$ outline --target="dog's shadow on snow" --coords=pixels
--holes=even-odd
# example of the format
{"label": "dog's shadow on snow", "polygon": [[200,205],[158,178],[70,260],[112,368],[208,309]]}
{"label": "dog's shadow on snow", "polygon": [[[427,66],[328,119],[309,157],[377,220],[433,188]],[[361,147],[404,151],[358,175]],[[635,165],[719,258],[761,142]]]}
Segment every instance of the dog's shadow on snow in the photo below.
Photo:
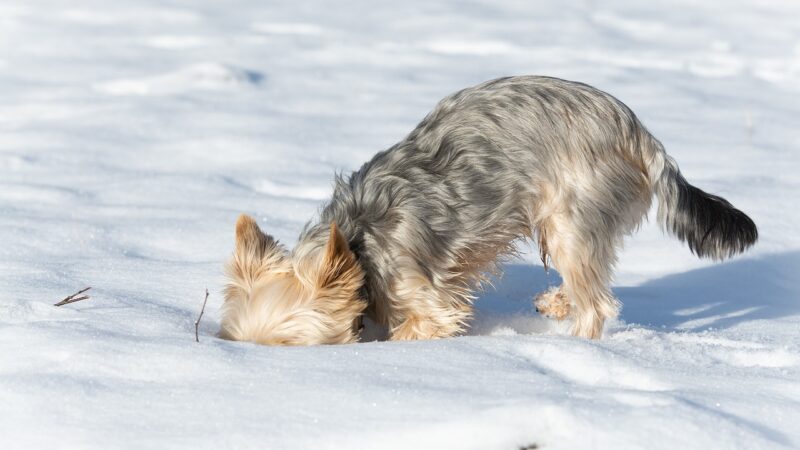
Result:
{"label": "dog's shadow on snow", "polygon": [[553,332],[560,328],[556,322],[542,317],[533,307],[533,299],[537,293],[547,290],[551,286],[561,285],[561,279],[557,272],[553,270],[546,272],[542,266],[519,263],[511,263],[503,266],[503,273],[501,277],[491,279],[492,285],[486,285],[484,292],[479,292],[475,304],[475,313],[467,335],[514,334],[539,334]]}
{"label": "dog's shadow on snow", "polygon": [[800,269],[800,252],[787,252],[737,260],[660,278],[635,287],[620,287],[613,290],[623,303],[621,318],[628,323],[691,331],[699,331],[711,328],[722,329],[755,320],[772,319],[800,314],[800,284],[797,280]]}
{"label": "dog's shadow on snow", "polygon": [[[614,293],[624,303],[620,318],[627,323],[671,330],[699,331],[711,328],[722,329],[753,320],[770,319],[800,314],[800,283],[794,279],[800,274],[800,252],[789,252],[742,259],[658,278],[633,287],[614,287]],[[540,316],[532,305],[532,299],[537,293],[562,283],[559,275],[552,269],[548,274],[539,266],[517,263],[504,265],[504,276],[494,281],[495,288],[488,286],[475,302],[475,316],[468,335],[509,334],[536,334],[567,331],[568,323],[560,324]]]}

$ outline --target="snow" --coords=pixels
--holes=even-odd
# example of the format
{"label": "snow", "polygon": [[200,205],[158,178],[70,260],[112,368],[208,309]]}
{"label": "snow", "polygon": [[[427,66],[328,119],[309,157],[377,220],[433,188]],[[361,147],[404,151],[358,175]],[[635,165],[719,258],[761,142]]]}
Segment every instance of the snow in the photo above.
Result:
{"label": "snow", "polygon": [[[541,448],[800,448],[800,201],[800,4],[794,1],[559,2],[555,1],[309,2],[137,0],[104,1],[6,0],[0,4],[0,405],[0,448],[349,448],[514,449],[534,443]],[[534,294],[560,282],[556,273],[546,274],[533,253],[507,265],[504,278],[480,297],[478,315],[469,336],[430,342],[368,342],[345,346],[278,348],[215,339],[223,282],[221,266],[232,250],[233,224],[239,212],[254,214],[265,229],[290,245],[330,193],[334,172],[352,170],[405,135],[441,97],[463,87],[506,74],[548,74],[591,83],[623,99],[664,143],[692,183],[723,196],[755,218],[761,233],[760,243],[748,254],[721,265],[699,260],[650,221],[628,243],[621,256],[614,290],[626,306],[600,342],[568,337],[567,327],[536,316],[529,301]],[[55,309],[53,302],[88,285],[92,299]],[[195,344],[194,324],[207,286],[212,294]]]}

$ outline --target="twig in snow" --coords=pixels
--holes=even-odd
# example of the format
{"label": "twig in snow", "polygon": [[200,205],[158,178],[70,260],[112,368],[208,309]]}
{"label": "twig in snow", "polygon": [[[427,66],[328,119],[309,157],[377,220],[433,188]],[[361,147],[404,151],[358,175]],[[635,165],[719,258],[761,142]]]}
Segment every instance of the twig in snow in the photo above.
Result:
{"label": "twig in snow", "polygon": [[68,304],[80,301],[90,299],[89,295],[80,295],[91,289],[91,287],[87,287],[65,298],[59,302],[53,305],[59,307]]}
{"label": "twig in snow", "polygon": [[199,342],[199,324],[203,315],[209,295],[208,289],[206,287],[204,301],[199,315],[196,321],[195,322],[195,336],[196,342],[200,343]]}

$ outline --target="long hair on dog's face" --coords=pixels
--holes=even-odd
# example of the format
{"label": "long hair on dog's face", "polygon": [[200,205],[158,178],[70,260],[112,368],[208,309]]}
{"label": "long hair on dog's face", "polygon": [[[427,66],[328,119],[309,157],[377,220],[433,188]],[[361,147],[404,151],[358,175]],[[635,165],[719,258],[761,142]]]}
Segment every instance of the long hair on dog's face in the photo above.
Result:
{"label": "long hair on dog's face", "polygon": [[292,255],[273,238],[262,232],[254,220],[243,214],[236,223],[236,249],[226,268],[229,283],[225,291],[225,300],[222,310],[220,337],[269,345],[296,345],[337,344],[353,342],[357,337],[357,322],[367,303],[358,295],[365,279],[362,270],[340,231],[332,224],[327,242],[302,242]]}

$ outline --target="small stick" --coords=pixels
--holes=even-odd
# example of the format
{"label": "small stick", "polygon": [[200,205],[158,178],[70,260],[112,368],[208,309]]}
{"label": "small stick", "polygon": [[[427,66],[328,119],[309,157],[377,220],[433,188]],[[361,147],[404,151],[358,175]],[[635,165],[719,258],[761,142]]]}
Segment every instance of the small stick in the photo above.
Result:
{"label": "small stick", "polygon": [[65,298],[59,302],[53,305],[59,307],[68,304],[88,299],[91,298],[87,295],[79,295],[91,289],[91,287],[87,287]]}
{"label": "small stick", "polygon": [[195,322],[195,336],[196,342],[200,343],[199,342],[199,324],[203,315],[209,295],[208,289],[206,287],[204,301],[199,315],[196,321]]}

